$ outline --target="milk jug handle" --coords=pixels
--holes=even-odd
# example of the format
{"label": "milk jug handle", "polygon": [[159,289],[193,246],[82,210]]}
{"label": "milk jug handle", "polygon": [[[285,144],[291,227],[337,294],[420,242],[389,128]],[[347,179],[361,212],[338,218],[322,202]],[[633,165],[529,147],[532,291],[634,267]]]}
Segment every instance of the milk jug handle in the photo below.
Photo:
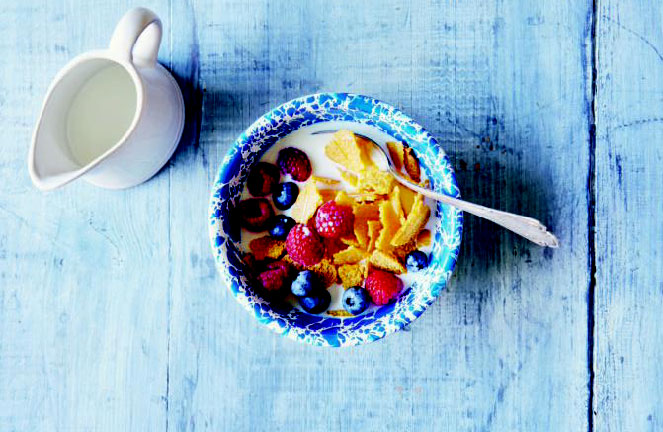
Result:
{"label": "milk jug handle", "polygon": [[148,9],[140,7],[129,10],[121,19],[114,30],[110,43],[109,48],[113,55],[122,60],[130,61],[139,66],[146,67],[152,67],[156,64],[158,52],[162,36],[162,25],[160,20],[156,14]]}

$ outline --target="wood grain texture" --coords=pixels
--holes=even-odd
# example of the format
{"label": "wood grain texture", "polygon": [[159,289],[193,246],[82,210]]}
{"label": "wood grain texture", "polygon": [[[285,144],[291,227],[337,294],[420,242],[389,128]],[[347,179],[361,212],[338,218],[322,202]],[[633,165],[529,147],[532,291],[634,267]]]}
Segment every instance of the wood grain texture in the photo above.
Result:
{"label": "wood grain texture", "polygon": [[[243,2],[199,3],[172,15],[192,17],[172,25],[186,47],[174,58],[198,58],[203,92],[203,113],[199,145],[181,149],[171,169],[172,198],[188,193],[187,200],[173,200],[171,206],[174,275],[170,349],[169,423],[180,429],[358,430],[559,429],[576,430],[586,427],[587,380],[586,347],[587,231],[585,189],[587,169],[586,71],[583,64],[589,10],[557,6],[486,6],[477,1],[449,8],[384,1],[379,9],[350,8],[327,2],[252,3],[250,8]],[[180,229],[183,220],[204,234],[205,224],[190,216],[204,212],[208,196],[200,185],[211,181],[222,153],[243,128],[268,108],[298,95],[325,90],[344,90],[370,94],[401,107],[442,138],[460,170],[460,181],[466,196],[483,203],[539,216],[556,229],[566,247],[549,254],[487,224],[469,219],[463,254],[454,285],[411,329],[372,345],[334,352],[317,350],[278,338],[261,328],[219,287],[205,242]]]}
{"label": "wood grain texture", "polygon": [[120,192],[101,191],[80,181],[54,193],[42,194],[31,186],[25,164],[33,126],[44,94],[53,75],[74,55],[88,49],[106,46],[116,20],[129,3],[65,6],[60,3],[4,3],[0,7],[0,26],[5,36],[0,43],[4,60],[0,66],[2,85],[0,127],[3,131],[0,196],[0,430],[13,431],[108,430],[159,430],[164,428],[167,361],[167,301],[168,273],[161,270],[168,264],[168,176],[157,176],[148,186]]}
{"label": "wood grain texture", "polygon": [[598,72],[596,182],[596,243],[597,249],[595,349],[595,377],[594,413],[596,430],[663,430],[663,363],[660,348],[663,344],[663,327],[661,321],[663,306],[663,232],[661,195],[663,154],[663,85],[660,78],[663,67],[663,34],[661,29],[662,3],[605,0],[600,2],[598,21]]}
{"label": "wood grain texture", "polygon": [[[78,182],[52,194],[40,194],[30,186],[25,164],[28,142],[41,99],[52,76],[73,54],[104,45],[129,2],[41,3],[34,1],[0,6],[0,50],[7,61],[0,63],[2,141],[0,199],[0,430],[278,430],[580,430],[588,428],[588,219],[589,121],[591,93],[591,5],[581,2],[422,2],[389,0],[374,4],[314,1],[244,1],[146,2],[161,16],[166,30],[159,59],[175,73],[187,101],[187,123],[183,140],[169,166],[148,183],[124,192],[107,192]],[[260,326],[231,297],[216,274],[208,243],[206,216],[209,192],[218,164],[237,135],[269,108],[297,96],[318,91],[347,91],[368,94],[400,107],[441,139],[455,166],[463,196],[478,203],[538,217],[558,234],[563,247],[545,251],[485,222],[467,216],[462,254],[450,288],[411,328],[368,346],[339,350],[314,349],[276,336]]]}

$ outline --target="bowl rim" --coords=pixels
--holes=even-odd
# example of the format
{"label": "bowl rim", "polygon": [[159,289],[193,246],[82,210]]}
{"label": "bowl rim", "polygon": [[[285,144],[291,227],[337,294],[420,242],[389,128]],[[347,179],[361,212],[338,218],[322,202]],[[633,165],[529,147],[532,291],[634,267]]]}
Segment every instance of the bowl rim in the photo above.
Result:
{"label": "bowl rim", "polygon": [[[220,201],[219,192],[228,173],[229,169],[233,168],[233,161],[238,150],[245,144],[247,139],[259,135],[260,129],[265,123],[277,116],[281,122],[287,123],[288,119],[284,117],[285,109],[295,104],[302,104],[311,99],[327,98],[338,101],[352,101],[357,99],[384,110],[397,117],[401,122],[417,127],[417,133],[437,147],[438,157],[447,166],[450,183],[454,188],[456,196],[461,197],[456,180],[455,172],[445,152],[434,137],[422,126],[397,108],[372,97],[359,94],[342,92],[321,92],[301,96],[281,104],[262,115],[237,137],[226,153],[218,169],[211,190],[208,212],[208,232],[215,261],[215,266],[234,298],[262,324],[288,338],[318,346],[342,347],[359,345],[375,341],[402,329],[418,318],[437,298],[448,283],[455,268],[462,241],[463,227],[463,213],[456,210],[454,232],[458,240],[444,266],[447,275],[432,282],[433,292],[421,305],[420,309],[413,311],[411,319],[405,318],[383,327],[381,332],[363,334],[340,343],[318,338],[314,339],[303,336],[301,332],[291,331],[297,327],[287,320],[263,316],[257,306],[267,304],[268,302],[231,288],[239,283],[229,270],[230,263],[227,254],[219,253],[218,234],[223,217],[217,213],[215,204]],[[342,318],[324,317],[331,320],[339,320]],[[302,127],[302,125],[289,132],[290,134]],[[358,109],[367,114],[372,114],[360,108]],[[264,155],[265,148],[259,153]],[[371,125],[379,129],[376,125]]]}

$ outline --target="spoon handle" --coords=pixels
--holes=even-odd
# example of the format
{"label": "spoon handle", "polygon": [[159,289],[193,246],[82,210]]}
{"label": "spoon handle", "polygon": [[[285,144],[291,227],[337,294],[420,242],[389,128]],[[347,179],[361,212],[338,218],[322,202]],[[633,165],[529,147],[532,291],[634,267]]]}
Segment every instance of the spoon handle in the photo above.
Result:
{"label": "spoon handle", "polygon": [[398,173],[394,173],[397,180],[401,183],[425,196],[455,207],[463,211],[471,214],[491,221],[541,246],[545,246],[555,248],[559,246],[558,239],[542,225],[539,221],[535,219],[493,209],[468,202],[442,194],[418,185],[403,178]]}

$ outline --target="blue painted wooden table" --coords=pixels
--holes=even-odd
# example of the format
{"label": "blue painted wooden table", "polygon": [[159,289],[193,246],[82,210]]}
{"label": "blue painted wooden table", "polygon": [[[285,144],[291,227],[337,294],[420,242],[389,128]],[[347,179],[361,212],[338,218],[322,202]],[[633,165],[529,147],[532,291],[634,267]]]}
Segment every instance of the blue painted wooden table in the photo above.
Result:
{"label": "blue painted wooden table", "polygon": [[[40,193],[31,186],[26,167],[28,145],[41,100],[52,77],[74,54],[106,45],[116,21],[132,4],[126,1],[25,1],[0,3],[0,176],[0,431],[305,430],[563,430],[663,430],[663,223],[660,215],[663,183],[663,31],[663,4],[638,0],[424,2],[391,0],[371,3],[311,1],[146,1],[162,18],[166,31],[159,59],[177,75],[188,105],[185,135],[169,165],[146,185],[115,193],[79,182],[52,193]],[[455,165],[463,196],[479,203],[540,218],[562,240],[560,250],[543,250],[485,222],[467,216],[464,243],[454,278],[439,300],[407,330],[373,344],[345,350],[317,349],[277,337],[260,326],[231,298],[215,271],[206,233],[207,196],[217,168],[233,138],[267,109],[296,96],[319,91],[349,91],[371,95],[402,108],[440,138]]]}

